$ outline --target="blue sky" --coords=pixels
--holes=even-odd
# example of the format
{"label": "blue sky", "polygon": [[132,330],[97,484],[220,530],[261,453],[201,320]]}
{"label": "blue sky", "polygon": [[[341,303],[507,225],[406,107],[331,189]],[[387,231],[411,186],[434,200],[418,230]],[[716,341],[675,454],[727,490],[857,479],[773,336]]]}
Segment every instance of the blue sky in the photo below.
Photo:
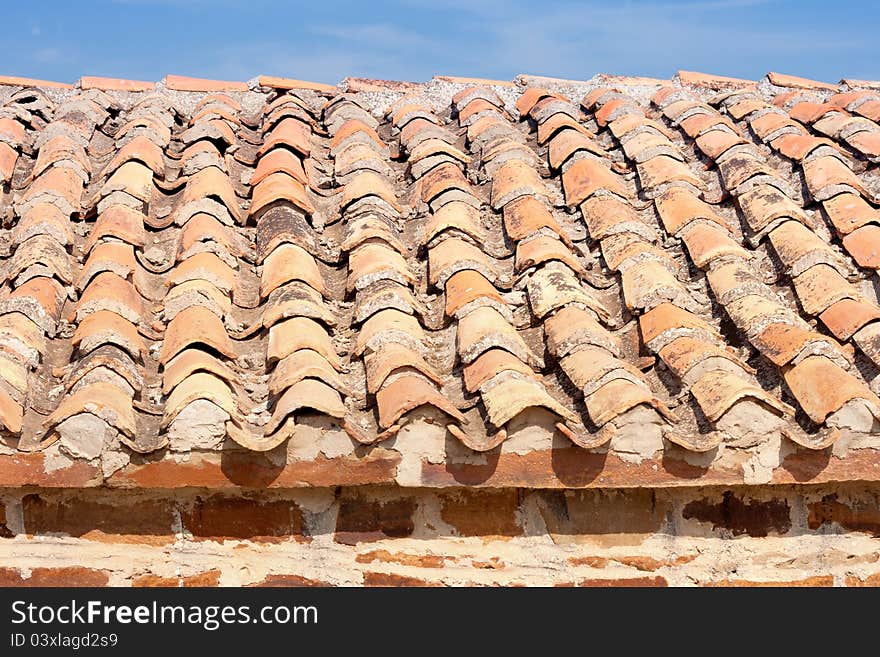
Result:
{"label": "blue sky", "polygon": [[72,82],[83,74],[156,80],[169,73],[242,81],[263,73],[334,83],[348,76],[420,81],[437,74],[509,79],[521,73],[581,79],[600,73],[669,77],[679,68],[754,79],[771,70],[831,81],[844,77],[880,79],[880,3],[801,0],[711,0],[705,1],[615,0],[576,2],[556,0],[416,0],[344,2],[317,0],[299,4],[272,0],[98,0],[57,2],[48,1],[4,3],[0,73]]}

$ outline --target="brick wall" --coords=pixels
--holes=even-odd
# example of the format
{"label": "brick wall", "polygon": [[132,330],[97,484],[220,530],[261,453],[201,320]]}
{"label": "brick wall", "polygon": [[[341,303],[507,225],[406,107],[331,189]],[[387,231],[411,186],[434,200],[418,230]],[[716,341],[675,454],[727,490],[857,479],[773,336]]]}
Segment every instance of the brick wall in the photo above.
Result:
{"label": "brick wall", "polygon": [[832,487],[775,487],[556,491],[504,489],[433,490],[370,487],[220,494],[208,491],[0,490],[0,585],[214,586],[219,585],[554,585],[563,586],[770,585],[880,586],[880,490],[859,485]]}

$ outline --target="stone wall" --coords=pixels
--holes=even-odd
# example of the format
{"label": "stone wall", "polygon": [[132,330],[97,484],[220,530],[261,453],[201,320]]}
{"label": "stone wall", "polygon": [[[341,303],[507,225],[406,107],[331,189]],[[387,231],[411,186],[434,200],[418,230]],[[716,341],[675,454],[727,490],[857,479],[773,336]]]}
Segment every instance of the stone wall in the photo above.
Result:
{"label": "stone wall", "polygon": [[720,488],[584,490],[470,489],[410,489],[384,486],[219,493],[212,491],[0,489],[0,585],[214,586],[221,585],[625,585],[663,586],[776,584],[838,586],[880,585],[880,490],[875,486],[853,485]]}

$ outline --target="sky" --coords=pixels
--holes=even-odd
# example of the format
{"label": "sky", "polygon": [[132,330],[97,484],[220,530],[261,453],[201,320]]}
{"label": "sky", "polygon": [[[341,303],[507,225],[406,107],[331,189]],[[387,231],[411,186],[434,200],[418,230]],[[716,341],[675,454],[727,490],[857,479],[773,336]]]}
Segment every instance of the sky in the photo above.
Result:
{"label": "sky", "polygon": [[346,76],[422,82],[437,74],[506,79],[525,74],[585,80],[598,73],[669,78],[679,69],[756,79],[771,70],[832,82],[845,77],[880,80],[880,3],[806,0],[613,0],[576,2],[560,0],[413,0],[348,2],[325,0],[297,3],[274,0],[115,0],[4,2],[0,73],[72,83],[84,74],[156,81],[169,74],[245,81],[262,73],[335,84]]}

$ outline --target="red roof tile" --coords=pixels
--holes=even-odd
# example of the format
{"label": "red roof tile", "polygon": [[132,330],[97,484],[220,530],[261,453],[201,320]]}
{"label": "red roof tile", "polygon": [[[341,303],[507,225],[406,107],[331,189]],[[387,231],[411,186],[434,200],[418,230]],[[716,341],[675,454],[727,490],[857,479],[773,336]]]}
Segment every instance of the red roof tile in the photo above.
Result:
{"label": "red roof tile", "polygon": [[203,92],[229,91],[242,92],[249,90],[246,82],[223,81],[189,77],[176,75],[168,75],[164,80],[167,88],[173,90],[180,91]]}
{"label": "red roof tile", "polygon": [[[603,84],[521,76],[516,83],[439,76],[416,90],[414,84],[349,78],[339,87],[261,76],[259,86],[168,76],[164,89],[192,91],[189,101],[174,93],[142,94],[153,85],[85,77],[76,89],[55,91],[40,110],[13,96],[0,123],[0,175],[11,182],[4,292],[0,298],[0,421],[24,449],[40,448],[65,419],[89,413],[119,430],[124,449],[166,457],[161,448],[187,434],[192,412],[213,425],[214,446],[171,445],[172,450],[217,452],[228,436],[239,450],[268,450],[290,440],[313,441],[314,419],[346,439],[337,446],[353,462],[409,449],[401,431],[412,424],[419,439],[462,442],[432,460],[454,461],[453,450],[505,452],[518,434],[531,436],[512,447],[529,453],[539,432],[560,459],[597,446],[635,458],[627,441],[658,436],[650,461],[664,472],[683,463],[682,450],[711,452],[721,444],[745,462],[769,437],[748,437],[738,417],[748,407],[797,443],[798,457],[833,440],[839,427],[870,444],[871,429],[853,420],[852,404],[880,411],[853,353],[880,365],[880,304],[867,283],[880,265],[880,227],[867,164],[879,157],[869,96],[848,93],[823,103],[824,86],[771,75],[797,91],[774,98],[747,81],[681,71],[677,83],[600,75]],[[33,380],[64,392],[48,400],[26,395]],[[772,279],[761,270],[768,252],[781,275]],[[579,106],[552,90],[561,89],[584,102]],[[704,101],[706,88],[728,92]],[[664,87],[647,102],[645,87]],[[679,486],[697,482],[667,474]]]}

